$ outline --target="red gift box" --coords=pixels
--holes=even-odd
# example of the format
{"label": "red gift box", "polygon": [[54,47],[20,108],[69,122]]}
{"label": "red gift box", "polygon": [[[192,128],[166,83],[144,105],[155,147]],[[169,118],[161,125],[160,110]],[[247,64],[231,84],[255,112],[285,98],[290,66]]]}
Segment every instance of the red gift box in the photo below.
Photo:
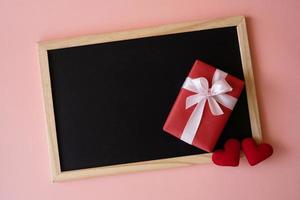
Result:
{"label": "red gift box", "polygon": [[184,141],[199,148],[209,152],[213,150],[215,145],[225,126],[238,99],[243,89],[244,85],[243,81],[203,62],[196,60],[187,78],[184,83],[164,125],[163,130]]}

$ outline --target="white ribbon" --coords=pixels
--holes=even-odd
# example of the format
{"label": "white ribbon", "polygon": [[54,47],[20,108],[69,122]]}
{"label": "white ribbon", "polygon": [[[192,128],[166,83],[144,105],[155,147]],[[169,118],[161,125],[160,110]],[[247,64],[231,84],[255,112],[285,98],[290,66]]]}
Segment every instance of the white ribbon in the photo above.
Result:
{"label": "white ribbon", "polygon": [[187,109],[196,104],[197,104],[188,121],[185,127],[181,136],[181,140],[182,140],[190,144],[192,144],[194,138],[201,121],[206,101],[207,99],[211,113],[215,116],[224,114],[221,108],[218,103],[219,103],[228,108],[232,110],[237,102],[236,98],[225,93],[232,91],[232,88],[225,79],[227,75],[227,73],[217,69],[214,74],[212,81],[212,86],[213,87],[209,88],[208,80],[203,77],[196,78],[194,79],[187,77],[183,85],[184,90],[185,89],[193,92],[197,94],[186,97],[186,104],[185,108]]}

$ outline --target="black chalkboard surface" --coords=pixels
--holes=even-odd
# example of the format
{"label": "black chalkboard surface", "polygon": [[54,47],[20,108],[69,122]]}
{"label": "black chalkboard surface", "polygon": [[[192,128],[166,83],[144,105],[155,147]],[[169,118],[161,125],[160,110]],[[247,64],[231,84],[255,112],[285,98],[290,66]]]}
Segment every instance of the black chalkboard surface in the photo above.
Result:
{"label": "black chalkboard surface", "polygon": [[[55,120],[60,167],[62,172],[66,171],[107,166],[137,162],[207,153],[173,137],[162,130],[163,125],[179,91],[185,79],[195,60],[199,59],[239,78],[244,79],[238,36],[236,25],[222,28],[217,28],[133,39],[47,50]],[[216,147],[220,149],[228,138],[234,138],[241,139],[252,135],[246,91],[244,90]]]}

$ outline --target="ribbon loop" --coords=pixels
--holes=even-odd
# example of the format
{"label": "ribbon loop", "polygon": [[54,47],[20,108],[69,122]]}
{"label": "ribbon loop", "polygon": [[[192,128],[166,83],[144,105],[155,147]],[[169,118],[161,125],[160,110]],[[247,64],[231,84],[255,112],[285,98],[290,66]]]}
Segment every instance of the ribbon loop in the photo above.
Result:
{"label": "ribbon loop", "polygon": [[212,81],[212,86],[210,89],[208,81],[205,77],[201,77],[193,79],[188,76],[182,87],[183,88],[189,91],[196,93],[196,94],[187,97],[186,104],[185,108],[187,109],[191,107],[196,104],[197,104],[190,117],[185,127],[181,136],[181,140],[182,140],[190,144],[192,144],[194,138],[201,121],[206,102],[207,99],[211,113],[215,116],[222,115],[224,113],[219,104],[221,104],[226,107],[232,110],[237,102],[236,98],[225,93],[232,91],[232,87],[229,84],[225,79],[227,75],[227,73],[217,69],[214,74]]}
{"label": "ribbon loop", "polygon": [[221,94],[222,94],[232,91],[232,88],[224,78],[223,80],[219,80],[214,83],[211,88],[211,95],[214,96]]}

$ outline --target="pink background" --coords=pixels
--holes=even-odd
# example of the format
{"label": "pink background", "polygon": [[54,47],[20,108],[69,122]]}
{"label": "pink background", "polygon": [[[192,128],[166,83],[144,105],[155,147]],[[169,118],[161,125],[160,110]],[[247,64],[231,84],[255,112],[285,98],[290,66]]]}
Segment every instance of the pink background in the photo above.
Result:
{"label": "pink background", "polygon": [[[300,108],[298,104],[300,100],[299,88],[300,82],[300,29],[299,25],[300,15],[300,0],[247,0],[224,0],[220,1],[212,0],[95,0],[91,1],[85,0],[0,0],[0,151],[0,200],[27,199],[33,200],[46,199],[147,199],[229,199],[276,199],[281,200],[300,199],[300,143]],[[224,168],[211,165],[202,165],[175,169],[97,178],[53,184],[49,181],[50,175],[46,137],[41,84],[38,60],[37,41],[73,36],[138,28],[191,20],[208,19],[234,15],[249,15],[248,25],[261,115],[264,140],[274,145],[275,153],[271,158],[257,166],[251,168],[244,159],[238,168]]]}

